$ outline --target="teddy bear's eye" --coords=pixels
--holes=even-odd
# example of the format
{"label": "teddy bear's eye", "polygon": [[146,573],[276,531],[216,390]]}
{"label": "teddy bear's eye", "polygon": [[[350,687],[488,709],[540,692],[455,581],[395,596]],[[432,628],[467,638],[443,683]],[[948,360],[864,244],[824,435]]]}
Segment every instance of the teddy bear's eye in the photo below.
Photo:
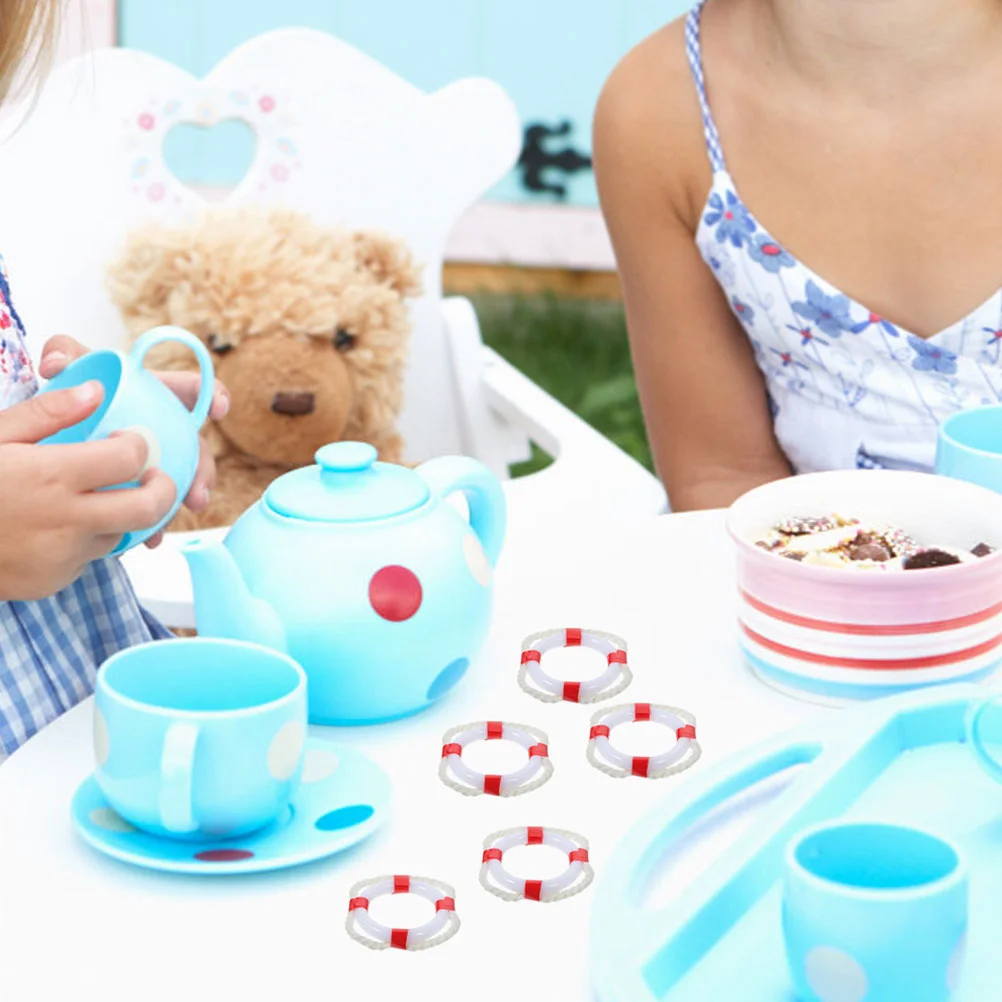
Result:
{"label": "teddy bear's eye", "polygon": [[350,350],[354,345],[357,337],[341,327],[336,332],[332,340],[334,346],[337,350],[342,352]]}
{"label": "teddy bear's eye", "polygon": [[225,342],[217,334],[212,334],[207,338],[209,347],[215,354],[223,355],[229,352],[233,349],[233,345]]}

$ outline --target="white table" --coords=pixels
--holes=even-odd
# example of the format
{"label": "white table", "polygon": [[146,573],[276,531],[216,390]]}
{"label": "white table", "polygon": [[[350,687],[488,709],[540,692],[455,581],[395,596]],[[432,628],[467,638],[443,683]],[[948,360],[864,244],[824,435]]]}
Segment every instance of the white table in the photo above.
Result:
{"label": "white table", "polygon": [[[52,724],[0,767],[0,998],[28,1002],[48,998],[196,1002],[237,999],[325,1000],[535,1002],[590,999],[586,957],[591,893],[556,904],[504,903],[477,885],[482,839],[495,830],[516,825],[546,825],[578,831],[590,839],[597,880],[617,841],[649,806],[678,789],[685,776],[656,781],[613,780],[590,768],[584,757],[592,707],[541,704],[527,697],[515,683],[522,637],[540,628],[577,625],[616,632],[628,640],[636,681],[618,701],[666,702],[695,712],[704,756],[691,775],[727,754],[824,711],[789,699],[764,687],[743,668],[735,642],[732,558],[719,513],[661,517],[629,528],[574,528],[541,538],[524,523],[514,532],[498,570],[496,619],[487,648],[468,678],[449,699],[421,716],[387,727],[337,731],[335,738],[354,742],[387,770],[395,783],[396,817],[381,833],[346,855],[300,869],[243,878],[189,878],[150,873],[105,859],[75,838],[67,812],[72,794],[91,769],[90,701]],[[490,718],[533,724],[548,732],[556,773],[548,785],[520,799],[464,798],[443,786],[436,775],[442,733],[454,724]],[[343,928],[350,885],[359,879],[395,872],[440,878],[454,885],[463,927],[450,944],[421,953],[370,952],[348,938]],[[663,900],[688,882],[697,864],[691,859],[677,862],[654,897]],[[654,749],[633,744],[650,724],[617,730],[616,743],[638,755]],[[526,849],[516,863],[550,867],[549,849]],[[392,915],[395,925],[426,917],[416,910]],[[574,651],[550,663],[573,670]]]}

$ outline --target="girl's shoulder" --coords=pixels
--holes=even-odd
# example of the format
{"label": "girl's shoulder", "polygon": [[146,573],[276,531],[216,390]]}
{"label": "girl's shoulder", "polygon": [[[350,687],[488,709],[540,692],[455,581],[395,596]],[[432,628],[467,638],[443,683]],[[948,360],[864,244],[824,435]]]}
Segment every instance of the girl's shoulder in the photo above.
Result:
{"label": "girl's shoulder", "polygon": [[629,177],[633,183],[660,190],[671,202],[675,211],[695,230],[712,177],[703,136],[702,114],[698,93],[686,50],[685,17],[673,21],[638,44],[617,64],[604,86],[595,109],[594,132],[596,168],[600,175]]}

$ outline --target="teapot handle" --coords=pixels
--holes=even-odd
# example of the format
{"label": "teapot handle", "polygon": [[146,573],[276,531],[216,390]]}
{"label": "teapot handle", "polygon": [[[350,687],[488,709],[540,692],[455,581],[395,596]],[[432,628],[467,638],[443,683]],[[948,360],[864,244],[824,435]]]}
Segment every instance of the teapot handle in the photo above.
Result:
{"label": "teapot handle", "polygon": [[428,484],[432,492],[443,500],[450,495],[461,491],[467,500],[471,527],[479,539],[491,566],[496,565],[504,540],[506,528],[506,500],[500,481],[485,465],[474,459],[465,457],[440,457],[424,463],[416,471]]}

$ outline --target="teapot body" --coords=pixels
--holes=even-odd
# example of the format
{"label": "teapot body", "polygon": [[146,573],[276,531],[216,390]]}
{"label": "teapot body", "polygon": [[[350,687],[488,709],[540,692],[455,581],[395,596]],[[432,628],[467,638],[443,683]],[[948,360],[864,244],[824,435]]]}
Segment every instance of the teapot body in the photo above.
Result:
{"label": "teapot body", "polygon": [[385,722],[419,711],[446,693],[461,679],[482,646],[490,626],[493,594],[491,562],[471,524],[433,494],[424,505],[392,517],[349,523],[303,521],[286,517],[259,501],[233,527],[224,542],[252,596],[269,604],[284,628],[286,650],[307,673],[310,722],[331,725]]}

